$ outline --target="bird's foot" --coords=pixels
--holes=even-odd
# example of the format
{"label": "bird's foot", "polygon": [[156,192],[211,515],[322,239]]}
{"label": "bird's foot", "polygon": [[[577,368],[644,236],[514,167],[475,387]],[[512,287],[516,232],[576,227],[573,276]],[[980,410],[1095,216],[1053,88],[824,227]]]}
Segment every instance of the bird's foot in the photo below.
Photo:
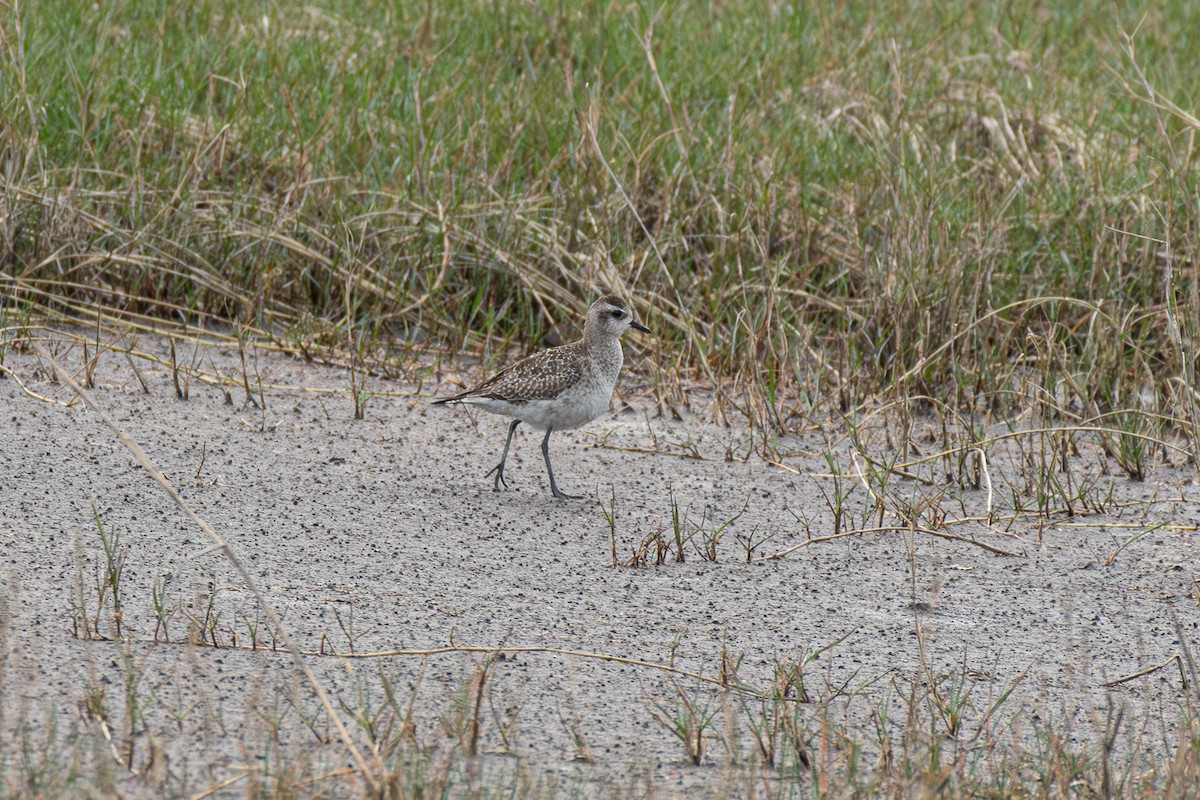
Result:
{"label": "bird's foot", "polygon": [[504,476],[504,463],[502,462],[485,473],[484,478],[495,473],[494,486],[494,491],[499,493],[502,489],[506,490],[510,488]]}
{"label": "bird's foot", "polygon": [[583,500],[587,499],[585,496],[568,494],[561,491],[553,482],[551,486],[553,496],[560,499],[569,500]]}

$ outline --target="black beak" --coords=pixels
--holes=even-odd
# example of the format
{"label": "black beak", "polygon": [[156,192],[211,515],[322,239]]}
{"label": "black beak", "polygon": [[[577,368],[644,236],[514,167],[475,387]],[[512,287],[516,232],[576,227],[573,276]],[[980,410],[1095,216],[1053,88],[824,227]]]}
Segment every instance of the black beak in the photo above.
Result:
{"label": "black beak", "polygon": [[651,330],[647,327],[635,321],[631,321],[631,327],[639,331],[646,333],[651,333]]}

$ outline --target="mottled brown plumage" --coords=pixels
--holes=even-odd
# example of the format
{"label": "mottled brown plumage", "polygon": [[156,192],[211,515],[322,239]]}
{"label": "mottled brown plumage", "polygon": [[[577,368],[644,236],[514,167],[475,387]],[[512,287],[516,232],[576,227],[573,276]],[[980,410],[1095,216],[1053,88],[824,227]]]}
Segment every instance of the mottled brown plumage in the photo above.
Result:
{"label": "mottled brown plumage", "polygon": [[567,387],[579,382],[583,375],[578,352],[582,343],[576,342],[565,346],[553,348],[537,353],[505,369],[471,391],[450,400],[461,399],[467,394],[515,403],[531,400],[553,400]]}
{"label": "mottled brown plumage", "polygon": [[578,499],[559,491],[551,468],[548,450],[549,435],[555,430],[577,427],[593,420],[607,409],[623,360],[619,337],[630,327],[649,333],[648,328],[632,320],[627,303],[615,296],[603,296],[589,310],[581,340],[537,353],[507,368],[473,389],[435,403],[463,403],[477,405],[490,412],[513,417],[501,461],[492,471],[496,473],[494,488],[508,487],[504,477],[504,467],[514,430],[521,421],[547,431],[542,446],[553,493],[556,497]]}

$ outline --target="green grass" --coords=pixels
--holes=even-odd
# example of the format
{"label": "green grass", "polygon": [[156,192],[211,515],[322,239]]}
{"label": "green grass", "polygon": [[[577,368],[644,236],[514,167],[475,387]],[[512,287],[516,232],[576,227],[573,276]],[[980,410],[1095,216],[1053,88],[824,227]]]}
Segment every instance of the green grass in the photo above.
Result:
{"label": "green grass", "polygon": [[[653,362],[722,386],[745,382],[775,428],[805,408],[789,401],[838,389],[843,404],[931,393],[963,403],[1017,393],[1032,370],[1084,364],[1081,399],[1109,410],[1125,408],[1137,382],[1193,371],[1197,169],[1189,147],[1196,123],[1161,107],[1195,108],[1198,12],[1183,4],[1094,11],[1089,3],[984,7],[892,2],[877,6],[563,4],[543,11],[532,5],[349,3],[254,5],[227,2],[82,4],[49,0],[4,9],[2,231],[7,303],[169,320],[239,321],[301,348],[348,341],[329,332],[357,325],[360,337],[443,349],[533,347],[552,323],[569,323],[601,290],[628,290],[656,331]],[[686,402],[681,385],[663,381],[655,390]],[[1031,333],[1053,352],[1036,352]]]}

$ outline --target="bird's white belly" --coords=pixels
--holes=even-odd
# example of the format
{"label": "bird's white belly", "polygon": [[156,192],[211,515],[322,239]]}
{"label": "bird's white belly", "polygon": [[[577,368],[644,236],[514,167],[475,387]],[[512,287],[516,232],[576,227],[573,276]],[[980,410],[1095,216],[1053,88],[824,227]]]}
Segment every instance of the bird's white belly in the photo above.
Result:
{"label": "bird's white belly", "polygon": [[463,402],[480,406],[491,412],[514,417],[536,428],[561,430],[578,427],[591,421],[605,412],[608,408],[613,386],[593,385],[589,387],[581,386],[575,387],[552,399],[532,399],[521,402],[511,402],[490,398],[466,398]]}
{"label": "bird's white belly", "polygon": [[605,412],[608,408],[612,390],[603,391],[603,386],[588,392],[571,392],[552,400],[533,400],[526,402],[515,416],[536,428],[561,430],[578,427],[591,421]]}

